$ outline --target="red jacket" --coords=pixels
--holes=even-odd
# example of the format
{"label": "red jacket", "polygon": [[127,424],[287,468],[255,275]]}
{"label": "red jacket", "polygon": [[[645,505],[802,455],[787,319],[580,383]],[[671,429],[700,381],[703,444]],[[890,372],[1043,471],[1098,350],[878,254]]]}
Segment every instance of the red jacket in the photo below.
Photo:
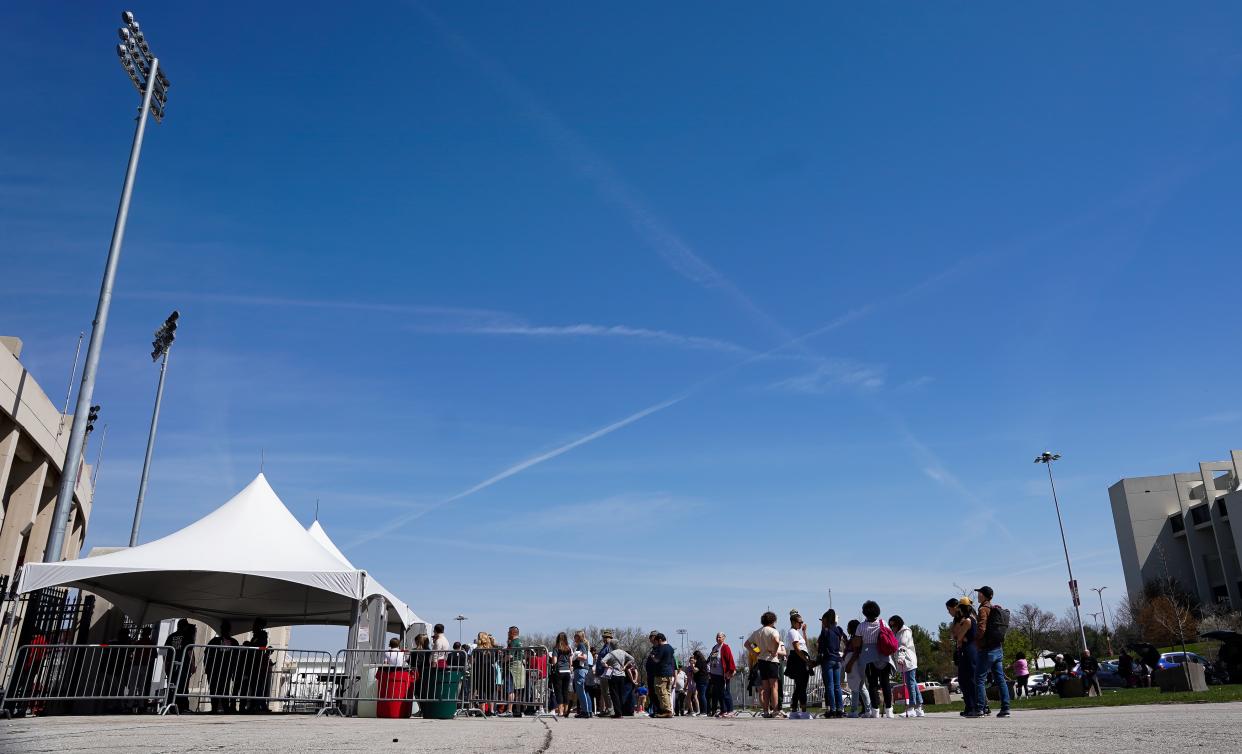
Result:
{"label": "red jacket", "polygon": [[720,654],[721,665],[723,673],[726,678],[731,677],[736,671],[736,664],[730,647],[727,643],[723,643]]}

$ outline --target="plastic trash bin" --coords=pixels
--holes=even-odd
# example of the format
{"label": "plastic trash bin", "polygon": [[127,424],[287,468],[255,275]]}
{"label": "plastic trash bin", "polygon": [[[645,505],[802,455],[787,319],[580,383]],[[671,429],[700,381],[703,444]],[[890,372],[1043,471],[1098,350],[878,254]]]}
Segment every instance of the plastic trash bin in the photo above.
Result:
{"label": "plastic trash bin", "polygon": [[409,698],[412,679],[410,672],[405,667],[381,667],[376,670],[378,698],[376,708],[377,718],[409,718],[412,713],[412,702]]}
{"label": "plastic trash bin", "polygon": [[422,714],[424,718],[445,720],[453,718],[458,708],[457,698],[459,694],[463,673],[452,671],[445,672],[441,671],[436,684],[436,700],[421,703]]}
{"label": "plastic trash bin", "polygon": [[374,699],[377,695],[377,682],[376,678],[378,665],[365,665],[362,669],[362,674],[359,680],[359,695],[360,699],[357,703],[355,713],[358,718],[373,718],[377,716],[377,705]]}

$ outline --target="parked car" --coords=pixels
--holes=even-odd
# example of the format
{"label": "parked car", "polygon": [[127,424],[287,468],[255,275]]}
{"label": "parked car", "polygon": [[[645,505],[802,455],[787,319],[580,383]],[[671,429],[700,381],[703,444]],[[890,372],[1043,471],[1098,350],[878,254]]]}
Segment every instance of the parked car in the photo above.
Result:
{"label": "parked car", "polygon": [[1167,652],[1160,655],[1159,669],[1167,669],[1180,667],[1182,662],[1188,660],[1203,667],[1206,681],[1211,684],[1222,683],[1222,679],[1211,662],[1202,656],[1192,652]]}
{"label": "parked car", "polygon": [[1125,688],[1126,684],[1126,680],[1121,677],[1118,671],[1118,665],[1116,661],[1112,660],[1106,660],[1099,663],[1099,671],[1097,675],[1097,680],[1102,688]]}
{"label": "parked car", "polygon": [[960,693],[960,685],[957,677],[951,677],[948,682],[948,686],[950,693]]}
{"label": "parked car", "polygon": [[1027,688],[1029,693],[1036,696],[1051,693],[1053,677],[1051,674],[1043,673],[1035,673],[1030,676]]}
{"label": "parked car", "polygon": [[[892,686],[892,693],[894,701],[905,701],[907,692],[904,682],[895,682]],[[931,688],[942,688],[941,684],[934,681],[918,682],[918,688],[921,694]]]}

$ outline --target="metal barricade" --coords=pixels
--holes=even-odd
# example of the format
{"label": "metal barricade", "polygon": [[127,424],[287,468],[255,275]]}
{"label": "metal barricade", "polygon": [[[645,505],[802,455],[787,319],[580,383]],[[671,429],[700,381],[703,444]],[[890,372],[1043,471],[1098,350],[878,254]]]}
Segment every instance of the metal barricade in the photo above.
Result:
{"label": "metal barricade", "polygon": [[209,644],[187,646],[177,651],[173,657],[174,671],[170,701],[180,711],[213,712],[217,713],[320,712],[328,703],[337,674],[332,654],[326,651],[282,648]]}
{"label": "metal barricade", "polygon": [[416,702],[423,717],[452,718],[463,709],[469,674],[467,655],[464,651],[387,649],[347,649],[338,651],[334,664],[342,674],[338,689],[333,696],[331,711],[347,716],[408,718],[414,714]]}
{"label": "metal barricade", "polygon": [[92,713],[147,711],[163,713],[167,710],[169,679],[173,657],[173,648],[148,645],[64,645],[30,644],[18,648],[4,700],[6,710],[23,714]]}
{"label": "metal barricade", "polygon": [[549,682],[548,673],[550,657],[547,647],[536,646],[519,648],[476,648],[468,656],[468,686],[465,698],[466,714],[489,716],[515,716],[554,717],[548,709]]}

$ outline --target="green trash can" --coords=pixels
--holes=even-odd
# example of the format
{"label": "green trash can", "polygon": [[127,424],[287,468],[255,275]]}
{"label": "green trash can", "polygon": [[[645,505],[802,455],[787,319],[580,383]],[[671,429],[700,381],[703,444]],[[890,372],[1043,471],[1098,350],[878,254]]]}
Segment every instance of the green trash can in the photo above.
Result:
{"label": "green trash can", "polygon": [[436,701],[430,701],[420,702],[420,708],[425,719],[438,719],[442,720],[453,719],[458,708],[458,699],[463,673],[458,671],[448,671],[440,674],[436,686]]}

